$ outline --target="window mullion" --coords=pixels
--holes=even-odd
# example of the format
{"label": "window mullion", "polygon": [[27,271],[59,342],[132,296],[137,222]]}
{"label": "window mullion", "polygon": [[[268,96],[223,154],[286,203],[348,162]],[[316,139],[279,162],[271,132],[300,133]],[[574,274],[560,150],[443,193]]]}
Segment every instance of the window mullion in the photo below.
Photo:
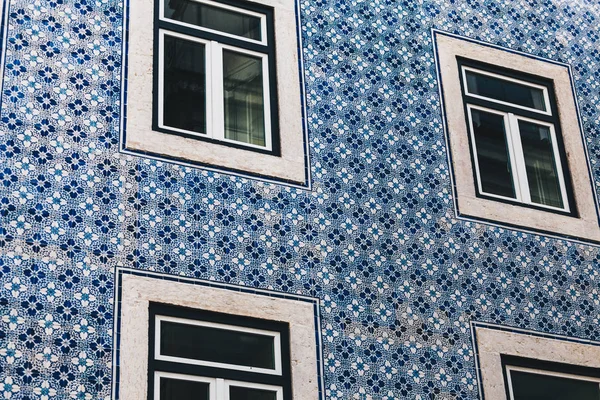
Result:
{"label": "window mullion", "polygon": [[224,100],[223,77],[223,49],[221,44],[211,40],[210,47],[210,55],[211,81],[210,83],[212,96],[206,102],[211,104],[212,110],[211,116],[212,116],[211,136],[213,139],[222,140],[224,139]]}
{"label": "window mullion", "polygon": [[263,115],[265,127],[265,144],[268,149],[272,149],[271,117],[270,85],[269,62],[268,55],[264,55],[262,58],[263,87]]}
{"label": "window mullion", "polygon": [[220,378],[216,378],[216,395],[214,400],[228,400],[229,398],[229,394],[227,386],[224,379]]}
{"label": "window mullion", "polygon": [[159,42],[158,51],[159,52],[158,59],[158,100],[157,108],[158,110],[158,125],[163,127],[164,109],[164,79],[165,81],[164,72],[164,61],[165,53],[164,40],[165,30],[160,29],[158,33],[158,38]]}
{"label": "window mullion", "polygon": [[515,185],[520,193],[520,200],[525,203],[530,204],[531,200],[527,177],[526,167],[521,140],[519,126],[517,117],[512,113],[508,114],[509,125],[507,131],[507,138],[509,139],[510,147],[512,150],[514,162],[512,163],[514,170],[512,178],[516,180]]}
{"label": "window mullion", "polygon": [[207,137],[212,137],[212,134],[214,126],[213,110],[214,108],[211,100],[213,97],[214,86],[212,76],[213,67],[212,64],[213,54],[212,56],[213,47],[211,42],[207,42],[205,46],[205,91],[206,95],[205,100],[205,108],[206,116],[205,121],[206,131],[205,133]]}

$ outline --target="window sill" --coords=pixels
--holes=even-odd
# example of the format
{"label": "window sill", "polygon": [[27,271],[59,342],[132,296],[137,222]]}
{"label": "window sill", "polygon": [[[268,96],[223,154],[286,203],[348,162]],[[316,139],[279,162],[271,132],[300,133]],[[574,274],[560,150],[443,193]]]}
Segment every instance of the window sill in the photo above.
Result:
{"label": "window sill", "polygon": [[589,220],[542,210],[527,208],[520,205],[515,205],[477,197],[474,191],[470,194],[460,194],[458,212],[460,216],[480,218],[486,220],[500,222],[510,227],[521,228],[532,228],[543,233],[554,234],[559,234],[577,239],[582,239],[600,242],[600,230],[596,219]]}
{"label": "window sill", "polygon": [[170,159],[222,168],[226,171],[242,173],[249,173],[270,178],[300,183],[305,182],[305,160],[302,139],[293,147],[289,146],[282,148],[282,155],[279,157],[215,143],[211,143],[181,136],[136,127],[132,124],[128,124],[126,143],[124,150],[152,155],[159,158]]}

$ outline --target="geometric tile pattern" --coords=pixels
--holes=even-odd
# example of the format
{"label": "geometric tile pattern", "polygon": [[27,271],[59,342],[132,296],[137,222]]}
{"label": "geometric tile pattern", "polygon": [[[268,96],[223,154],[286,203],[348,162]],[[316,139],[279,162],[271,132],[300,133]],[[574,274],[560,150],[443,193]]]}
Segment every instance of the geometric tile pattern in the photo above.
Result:
{"label": "geometric tile pattern", "polygon": [[595,246],[455,219],[430,31],[433,27],[572,65],[593,175],[598,181],[600,148],[599,6],[586,1],[540,0],[300,1],[313,188],[309,191],[118,154],[124,3],[120,0],[9,0],[0,123],[0,394],[6,399],[104,399],[110,397],[112,378],[114,271],[119,266],[320,297],[326,397],[330,399],[476,399],[478,394],[469,323],[471,319],[555,334],[600,340],[600,254]]}

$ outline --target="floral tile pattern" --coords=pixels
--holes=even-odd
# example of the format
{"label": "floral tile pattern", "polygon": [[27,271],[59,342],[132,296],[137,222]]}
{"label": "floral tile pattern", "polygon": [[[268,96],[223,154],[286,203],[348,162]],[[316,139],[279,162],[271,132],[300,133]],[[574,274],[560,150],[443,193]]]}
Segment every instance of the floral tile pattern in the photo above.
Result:
{"label": "floral tile pattern", "polygon": [[120,0],[4,0],[7,15],[0,131],[0,397],[8,399],[110,399],[112,377],[114,269],[122,266],[320,297],[327,399],[476,399],[478,395],[469,322],[476,320],[564,335],[600,340],[600,255],[596,246],[457,220],[454,214],[430,29],[436,28],[571,64],[594,175],[598,180],[600,149],[599,5],[583,0],[371,0],[300,0],[313,188],[308,191],[118,154],[124,3]]}

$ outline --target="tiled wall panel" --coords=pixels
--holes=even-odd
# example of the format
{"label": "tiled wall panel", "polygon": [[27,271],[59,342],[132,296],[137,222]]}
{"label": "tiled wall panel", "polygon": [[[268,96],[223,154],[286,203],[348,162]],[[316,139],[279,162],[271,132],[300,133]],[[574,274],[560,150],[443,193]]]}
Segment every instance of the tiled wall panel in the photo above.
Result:
{"label": "tiled wall panel", "polygon": [[103,399],[111,397],[114,269],[121,266],[320,297],[326,387],[328,399],[475,399],[478,395],[469,323],[472,319],[551,333],[600,340],[600,256],[597,246],[455,219],[430,28],[440,29],[571,64],[594,175],[598,179],[599,121],[600,6],[588,1],[534,0],[304,1],[300,4],[313,186],[309,191],[118,154],[124,2],[112,0],[4,0],[7,11],[0,135],[0,397],[15,399]]}

